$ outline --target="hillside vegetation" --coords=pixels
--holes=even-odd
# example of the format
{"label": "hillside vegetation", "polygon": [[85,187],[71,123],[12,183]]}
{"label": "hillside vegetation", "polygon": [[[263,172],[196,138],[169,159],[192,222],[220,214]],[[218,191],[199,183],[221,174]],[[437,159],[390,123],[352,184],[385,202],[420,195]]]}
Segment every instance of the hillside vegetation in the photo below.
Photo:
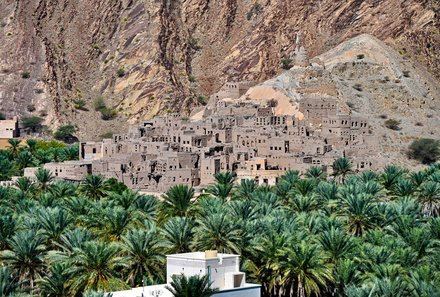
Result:
{"label": "hillside vegetation", "polygon": [[217,182],[195,199],[193,189],[177,184],[165,194],[162,200],[133,192],[120,183],[91,175],[81,184],[56,181],[50,172],[40,168],[35,182],[22,177],[10,188],[0,187],[0,296],[30,295],[35,296],[82,296],[83,291],[111,291],[164,281],[166,254],[213,249],[228,253],[242,254],[242,269],[248,273],[248,280],[262,284],[262,296],[439,296],[440,280],[440,164],[434,164],[422,171],[410,173],[396,166],[388,166],[381,172],[366,172],[354,174],[347,159],[340,159],[334,162],[334,176],[327,178],[320,168],[313,167],[303,177],[292,171],[282,176],[274,187],[258,186],[250,179],[235,186],[232,173],[221,173],[216,176]]}

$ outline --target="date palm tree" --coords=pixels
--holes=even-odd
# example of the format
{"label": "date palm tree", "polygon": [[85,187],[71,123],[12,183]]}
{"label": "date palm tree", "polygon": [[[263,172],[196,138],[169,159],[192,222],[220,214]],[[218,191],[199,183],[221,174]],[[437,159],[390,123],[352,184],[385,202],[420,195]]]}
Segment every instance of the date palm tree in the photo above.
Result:
{"label": "date palm tree", "polygon": [[62,159],[65,161],[76,160],[79,158],[79,146],[76,144],[72,145],[71,145],[64,148],[61,152]]}
{"label": "date palm tree", "polygon": [[401,168],[397,166],[393,165],[389,165],[384,168],[384,172],[381,176],[381,182],[386,190],[390,192],[391,192],[403,175],[405,171]]}
{"label": "date palm tree", "polygon": [[354,250],[355,245],[351,238],[341,230],[331,227],[329,231],[324,231],[321,235],[319,241],[323,249],[329,256],[331,262],[335,263],[340,260],[341,260]]}
{"label": "date palm tree", "polygon": [[428,181],[419,186],[421,187],[420,192],[417,199],[422,206],[422,211],[425,215],[432,216],[436,217],[440,215],[440,183],[432,181]]}
{"label": "date palm tree", "polygon": [[154,228],[149,230],[135,229],[129,230],[126,235],[122,237],[122,251],[125,257],[125,261],[126,265],[125,270],[127,273],[127,279],[130,283],[131,287],[142,285],[142,281],[145,276],[152,279],[162,276],[162,268],[165,260],[163,252],[165,245],[161,243],[158,235],[158,231]]}
{"label": "date palm tree", "polygon": [[16,220],[10,215],[5,214],[0,216],[0,250],[4,250],[8,248],[10,239],[13,235],[15,233],[16,227]]}
{"label": "date palm tree", "polygon": [[17,179],[14,185],[19,190],[24,193],[31,193],[35,188],[35,184],[30,178],[26,177],[21,177]]}
{"label": "date palm tree", "polygon": [[67,181],[56,181],[58,182],[51,183],[48,189],[48,193],[49,191],[55,198],[60,199],[72,197],[76,195],[77,187],[75,184]]}
{"label": "date palm tree", "polygon": [[333,173],[332,175],[336,178],[340,178],[340,183],[345,183],[345,180],[347,175],[352,173],[353,172],[352,168],[352,164],[350,160],[346,158],[339,158],[334,161],[332,165]]}
{"label": "date palm tree", "polygon": [[44,168],[38,168],[35,173],[35,177],[37,181],[37,186],[40,191],[43,192],[47,191],[50,183],[55,179],[55,176],[48,170]]}
{"label": "date palm tree", "polygon": [[362,236],[370,229],[374,227],[375,218],[376,214],[374,201],[369,196],[362,193],[363,194],[350,194],[343,198],[340,202],[340,213],[345,217],[348,230],[348,232],[354,235],[358,236]]}
{"label": "date palm tree", "polygon": [[108,185],[105,180],[102,176],[92,175],[88,175],[82,184],[81,183],[80,191],[87,196],[94,200],[98,200],[106,196],[108,189],[109,191]]}
{"label": "date palm tree", "polygon": [[36,161],[32,154],[27,151],[21,151],[16,158],[15,161],[19,170],[22,172],[25,169],[23,168],[34,166],[36,165]]}
{"label": "date palm tree", "polygon": [[233,184],[235,180],[235,174],[231,172],[227,171],[229,172],[220,172],[216,174],[215,175],[216,183],[208,188],[207,192],[223,200],[226,200],[229,196],[233,187]]}
{"label": "date palm tree", "polygon": [[232,194],[235,199],[243,199],[243,198],[247,199],[251,199],[253,194],[257,187],[257,185],[254,180],[246,179],[240,182],[235,189]]}
{"label": "date palm tree", "polygon": [[189,218],[175,217],[167,221],[168,222],[163,226],[162,233],[164,239],[164,243],[167,247],[168,253],[181,253],[190,252],[191,250],[190,246],[192,242],[193,238],[193,222]]}
{"label": "date palm tree", "polygon": [[214,295],[219,290],[216,288],[211,288],[211,284],[209,283],[209,279],[208,275],[201,276],[197,275],[187,277],[183,275],[172,275],[172,282],[165,288],[170,291],[174,297],[210,297]]}
{"label": "date palm tree", "polygon": [[47,275],[38,281],[38,283],[41,295],[45,297],[68,297],[69,295],[67,284],[71,276],[67,273],[68,263],[64,262],[65,263],[56,263],[49,267],[49,270]]}
{"label": "date palm tree", "polygon": [[122,280],[118,278],[116,269],[124,267],[124,260],[119,256],[120,250],[115,244],[96,241],[89,241],[84,244],[82,248],[77,250],[75,257],[71,261],[71,265],[68,269],[67,272],[71,277],[68,283],[70,289],[69,294],[75,295],[80,292],[92,290],[99,291],[112,291],[124,287]]}
{"label": "date palm tree", "polygon": [[13,162],[5,158],[0,157],[0,181],[3,181],[8,180],[13,176],[15,175],[17,170],[16,169]]}
{"label": "date palm tree", "polygon": [[193,205],[194,189],[186,185],[177,185],[172,187],[167,191],[163,197],[164,201],[163,202],[163,206],[162,211],[165,216],[173,217],[178,216],[182,217],[186,216],[191,212]]}
{"label": "date palm tree", "polygon": [[2,251],[0,254],[0,259],[14,271],[18,276],[20,282],[29,282],[29,286],[32,292],[35,286],[35,280],[41,276],[45,267],[44,258],[46,254],[46,248],[44,245],[44,238],[33,231],[19,231],[10,239],[9,243],[10,249]]}
{"label": "date palm tree", "polygon": [[12,296],[17,292],[20,285],[19,281],[16,279],[9,267],[0,267],[0,296],[4,297],[8,296]]}
{"label": "date palm tree", "polygon": [[26,144],[29,151],[32,155],[34,155],[36,151],[38,143],[37,140],[33,139],[28,139],[27,141],[26,139]]}
{"label": "date palm tree", "polygon": [[331,266],[326,263],[326,257],[318,245],[308,242],[301,242],[290,245],[281,251],[282,257],[281,255],[280,267],[283,272],[282,277],[284,281],[297,283],[297,296],[300,297],[310,296],[312,294],[320,295],[322,286],[323,287],[334,279],[333,278]]}
{"label": "date palm tree", "polygon": [[55,208],[46,208],[36,209],[34,214],[38,225],[43,234],[46,236],[49,241],[51,246],[54,247],[56,243],[60,242],[60,237],[66,229],[70,226],[74,219],[65,211],[57,207]]}
{"label": "date palm tree", "polygon": [[217,250],[229,253],[238,253],[240,250],[239,242],[241,241],[240,233],[237,227],[232,222],[230,217],[225,213],[216,213],[204,218],[201,220],[197,220],[197,226],[194,230],[195,236],[194,248],[201,250]]}
{"label": "date palm tree", "polygon": [[313,179],[321,180],[325,180],[326,178],[326,174],[323,170],[322,167],[316,166],[311,166],[307,171],[305,174],[305,177]]}
{"label": "date palm tree", "polygon": [[20,149],[21,140],[17,139],[8,139],[9,149],[9,150],[14,158],[16,158],[18,156]]}

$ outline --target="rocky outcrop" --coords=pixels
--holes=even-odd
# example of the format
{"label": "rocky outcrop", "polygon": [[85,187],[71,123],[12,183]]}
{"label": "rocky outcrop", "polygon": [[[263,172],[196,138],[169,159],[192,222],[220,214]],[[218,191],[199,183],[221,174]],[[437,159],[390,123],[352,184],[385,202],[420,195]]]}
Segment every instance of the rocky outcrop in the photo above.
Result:
{"label": "rocky outcrop", "polygon": [[[227,80],[250,79],[263,81],[281,72],[281,58],[289,56],[295,46],[296,33],[300,32],[302,41],[313,57],[360,33],[370,33],[395,48],[401,55],[440,78],[440,29],[438,4],[431,0],[349,1],[261,0],[187,0],[58,0],[3,0],[0,6],[0,107],[4,113],[42,114],[51,125],[68,122],[78,125],[82,135],[94,137],[106,132],[115,132],[125,128],[126,122],[150,117],[157,113],[176,110],[188,113],[198,102],[197,98],[214,92]],[[102,95],[108,107],[118,111],[118,119],[103,122],[93,106],[93,100]],[[87,111],[76,109],[74,101],[80,99],[87,100]]]}

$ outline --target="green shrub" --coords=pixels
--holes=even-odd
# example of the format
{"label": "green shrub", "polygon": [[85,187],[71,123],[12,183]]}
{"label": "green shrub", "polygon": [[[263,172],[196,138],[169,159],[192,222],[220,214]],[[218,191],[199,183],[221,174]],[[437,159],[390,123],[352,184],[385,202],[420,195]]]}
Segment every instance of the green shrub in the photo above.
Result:
{"label": "green shrub", "polygon": [[191,75],[189,75],[188,78],[191,83],[195,83],[197,81],[195,76]]}
{"label": "green shrub", "polygon": [[126,72],[124,67],[121,67],[117,69],[117,76],[120,77],[120,78],[125,76]]}
{"label": "green shrub", "polygon": [[68,143],[72,143],[76,141],[77,141],[77,139],[74,135],[75,131],[76,133],[76,128],[72,125],[63,125],[65,126],[61,126],[54,134],[54,138],[61,141]]}
{"label": "green shrub", "polygon": [[93,102],[94,107],[96,111],[100,111],[100,109],[106,108],[106,105],[104,101],[103,97],[100,96],[96,98]]}
{"label": "green shrub", "polygon": [[23,128],[30,130],[32,132],[36,132],[41,130],[42,126],[43,119],[37,116],[29,116],[31,117],[27,117],[23,118],[22,122]]}
{"label": "green shrub", "polygon": [[206,96],[200,95],[197,98],[197,100],[200,104],[204,106],[207,105],[208,101],[208,98]]}
{"label": "green shrub", "polygon": [[30,77],[30,72],[28,71],[24,71],[21,73],[21,77],[24,79],[29,79]]}
{"label": "green shrub", "polygon": [[286,70],[289,70],[292,66],[292,64],[293,60],[291,58],[285,57],[281,59],[282,68]]}
{"label": "green shrub", "polygon": [[363,54],[358,54],[357,57],[358,60],[361,60],[365,58],[365,55]]}
{"label": "green shrub", "polygon": [[400,122],[402,121],[393,119],[389,119],[385,121],[385,126],[390,129],[392,130],[396,130],[396,131],[401,129],[399,125],[402,123]]}
{"label": "green shrub", "polygon": [[440,140],[429,139],[427,138],[424,138],[413,141],[409,147],[408,153],[408,157],[419,161],[424,164],[430,164],[435,162],[440,159]]}
{"label": "green shrub", "polygon": [[5,120],[6,118],[4,114],[2,113],[0,113],[0,120]]}
{"label": "green shrub", "polygon": [[87,110],[85,106],[86,106],[86,101],[83,99],[77,99],[73,101],[74,105],[75,110],[76,109],[83,110]]}
{"label": "green shrub", "polygon": [[110,120],[114,119],[117,115],[117,111],[106,107],[99,110],[101,114],[101,118],[104,120]]}

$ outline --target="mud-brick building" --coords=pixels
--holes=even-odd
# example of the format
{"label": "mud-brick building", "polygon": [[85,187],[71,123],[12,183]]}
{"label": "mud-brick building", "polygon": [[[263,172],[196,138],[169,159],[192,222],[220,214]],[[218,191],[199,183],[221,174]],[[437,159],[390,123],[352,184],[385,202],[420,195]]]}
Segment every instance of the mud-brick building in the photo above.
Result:
{"label": "mud-brick building", "polygon": [[[106,139],[100,142],[84,142],[80,144],[80,161],[45,165],[60,178],[80,180],[88,174],[102,175],[108,178],[115,178],[133,189],[149,192],[165,192],[173,185],[184,184],[194,187],[205,187],[213,183],[215,174],[224,171],[235,171],[239,182],[244,179],[252,179],[259,184],[273,185],[282,174],[289,170],[304,172],[312,166],[318,166],[330,173],[332,161],[340,157],[351,157],[356,170],[368,170],[384,164],[374,148],[378,145],[366,119],[354,114],[346,114],[338,110],[337,97],[317,92],[304,91],[297,109],[302,116],[291,114],[276,114],[272,99],[251,101],[245,95],[254,82],[227,83],[219,93],[212,96],[209,104],[199,118],[188,119],[174,113],[162,116],[130,126],[126,133],[116,134],[110,139]],[[310,77],[302,85],[319,90]]]}

